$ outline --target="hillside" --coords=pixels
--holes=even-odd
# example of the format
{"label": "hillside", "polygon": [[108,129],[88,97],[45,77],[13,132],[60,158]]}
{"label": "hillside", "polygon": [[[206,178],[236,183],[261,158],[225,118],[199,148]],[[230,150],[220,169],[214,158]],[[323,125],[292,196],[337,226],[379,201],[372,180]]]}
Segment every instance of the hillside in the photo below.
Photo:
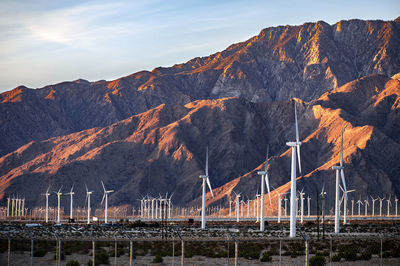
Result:
{"label": "hillside", "polygon": [[[50,183],[52,190],[62,186],[69,188],[74,182],[76,190],[76,204],[84,205],[84,184],[94,191],[93,204],[99,204],[102,196],[101,179],[111,189],[116,191],[110,195],[111,205],[126,203],[137,205],[137,199],[146,194],[156,196],[160,193],[174,193],[173,201],[176,206],[197,202],[201,192],[199,176],[204,169],[206,145],[210,150],[210,179],[216,195],[214,204],[225,203],[233,190],[252,198],[259,184],[259,178],[255,173],[264,160],[266,149],[270,144],[270,176],[272,185],[282,191],[287,191],[290,171],[290,159],[286,142],[294,139],[293,99],[269,103],[263,102],[255,103],[239,97],[195,101],[185,104],[164,104],[105,127],[98,127],[42,141],[33,141],[0,158],[0,195],[3,199],[8,192],[20,193],[26,196],[28,206],[43,204],[45,198],[41,196]],[[340,128],[346,125],[344,157],[348,187],[357,189],[364,198],[368,194],[385,196],[390,193],[400,195],[400,167],[396,159],[400,157],[400,83],[397,75],[392,78],[381,75],[371,75],[350,82],[311,101],[297,100],[302,148],[303,175],[299,181],[298,188],[304,187],[307,193],[313,193],[324,185],[331,197],[334,174],[330,167],[338,162]]]}
{"label": "hillside", "polygon": [[52,85],[39,89],[31,89],[21,86],[0,95],[0,155],[4,155],[15,150],[33,140],[38,141],[96,127],[104,127],[163,104],[170,105],[182,105],[198,100],[231,97],[240,97],[252,102],[265,102],[284,101],[294,97],[307,101],[315,100],[325,93],[341,86],[346,83],[370,74],[380,74],[391,76],[400,71],[400,19],[392,21],[366,21],[358,20],[340,21],[332,26],[322,21],[315,23],[307,23],[300,26],[282,26],[263,29],[260,34],[246,41],[232,45],[225,50],[206,57],[195,58],[185,63],[166,68],[157,68],[150,72],[143,71],[111,81],[91,82],[80,80]]}

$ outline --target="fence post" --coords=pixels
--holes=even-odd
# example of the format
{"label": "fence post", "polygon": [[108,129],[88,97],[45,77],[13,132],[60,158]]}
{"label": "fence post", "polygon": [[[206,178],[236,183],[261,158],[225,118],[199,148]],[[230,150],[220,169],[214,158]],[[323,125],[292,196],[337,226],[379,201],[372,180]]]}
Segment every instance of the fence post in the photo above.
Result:
{"label": "fence post", "polygon": [[309,238],[300,228],[299,231],[301,235],[305,241],[305,265],[308,266],[309,264],[309,249],[308,242]]}
{"label": "fence post", "polygon": [[10,259],[11,251],[10,253],[11,249],[10,251],[11,247],[11,240],[7,235],[8,241],[8,266],[10,266]]}
{"label": "fence post", "polygon": [[279,253],[279,265],[281,265],[281,261],[282,249],[282,240],[280,236],[279,237],[280,250]]}
{"label": "fence post", "polygon": [[333,245],[332,241],[333,243],[332,236],[330,233],[330,248],[329,261],[331,266],[332,264],[332,257],[333,249]]}
{"label": "fence post", "polygon": [[128,234],[124,228],[123,230],[124,232],[128,239],[129,239],[130,243],[129,246],[130,244],[130,250],[129,261],[129,265],[132,266],[133,252],[133,240]]}
{"label": "fence post", "polygon": [[114,264],[117,265],[117,241],[116,236],[114,236],[115,242],[115,252],[114,256],[115,254],[114,259]]}
{"label": "fence post", "polygon": [[235,243],[235,254],[234,265],[237,266],[238,256],[238,241],[234,235],[233,235],[231,231],[228,230],[228,232],[233,239]]}
{"label": "fence post", "polygon": [[380,264],[381,266],[383,265],[382,261],[383,255],[383,237],[381,234],[380,239]]}

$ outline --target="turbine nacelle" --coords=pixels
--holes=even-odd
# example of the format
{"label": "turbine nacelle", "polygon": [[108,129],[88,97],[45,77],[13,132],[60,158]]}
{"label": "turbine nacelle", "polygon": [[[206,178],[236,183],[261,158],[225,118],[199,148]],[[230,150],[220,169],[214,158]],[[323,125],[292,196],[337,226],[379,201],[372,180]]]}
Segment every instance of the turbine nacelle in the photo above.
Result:
{"label": "turbine nacelle", "polygon": [[295,146],[299,146],[303,143],[300,141],[296,142],[286,142],[286,145],[291,147]]}

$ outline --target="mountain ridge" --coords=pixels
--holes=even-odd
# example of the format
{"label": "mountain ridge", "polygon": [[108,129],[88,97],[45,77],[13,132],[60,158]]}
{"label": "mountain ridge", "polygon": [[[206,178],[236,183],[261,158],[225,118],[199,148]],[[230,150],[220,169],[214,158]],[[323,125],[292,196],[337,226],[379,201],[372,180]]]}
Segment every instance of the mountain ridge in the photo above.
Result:
{"label": "mountain ridge", "polygon": [[369,21],[355,20],[341,21],[332,25],[322,22],[308,23],[298,26],[280,26],[263,29],[260,34],[242,42],[230,46],[224,50],[205,57],[197,57],[186,62],[166,68],[156,68],[152,71],[142,71],[111,81],[89,82],[81,79],[71,82],[63,82],[34,90],[21,86],[13,90],[0,94],[0,155],[4,155],[33,140],[42,140],[75,132],[94,127],[103,127],[163,104],[184,104],[200,99],[215,99],[227,97],[242,97],[252,102],[269,102],[285,100],[295,97],[308,101],[319,98],[322,94],[360,77],[376,73],[390,76],[400,72],[400,52],[398,48],[400,41],[400,23],[397,19],[393,21],[373,20]]}
{"label": "mountain ridge", "polygon": [[[186,104],[162,105],[103,128],[98,127],[38,142],[34,141],[0,158],[0,198],[13,191],[24,191],[27,206],[40,205],[44,199],[39,195],[46,190],[49,184],[53,187],[67,186],[75,183],[77,205],[84,201],[84,182],[92,190],[101,191],[100,179],[116,192],[110,195],[110,204],[116,205],[128,203],[135,206],[140,195],[147,194],[156,196],[160,193],[174,193],[174,205],[198,204],[201,191],[199,175],[203,173],[205,161],[205,147],[210,146],[210,179],[218,201],[208,200],[208,204],[225,204],[233,191],[242,192],[243,196],[252,197],[259,183],[259,176],[255,174],[265,159],[265,151],[270,145],[270,172],[271,184],[282,193],[287,189],[290,172],[290,154],[285,142],[294,138],[293,100],[297,102],[301,138],[303,142],[302,149],[303,176],[299,177],[299,187],[304,186],[306,193],[319,191],[324,183],[327,191],[332,191],[333,172],[329,168],[338,162],[341,127],[347,126],[344,136],[345,144],[344,155],[348,188],[363,187],[360,195],[389,193],[399,195],[400,168],[395,159],[400,156],[400,140],[397,136],[398,127],[392,126],[400,124],[400,80],[380,75],[371,75],[348,83],[308,103],[299,99],[268,103],[263,102],[255,103],[242,98],[230,98],[199,100]],[[389,119],[377,124],[375,117],[381,116],[381,109]],[[93,204],[100,202],[101,192],[93,196]],[[354,107],[350,105],[355,99],[362,103]]]}

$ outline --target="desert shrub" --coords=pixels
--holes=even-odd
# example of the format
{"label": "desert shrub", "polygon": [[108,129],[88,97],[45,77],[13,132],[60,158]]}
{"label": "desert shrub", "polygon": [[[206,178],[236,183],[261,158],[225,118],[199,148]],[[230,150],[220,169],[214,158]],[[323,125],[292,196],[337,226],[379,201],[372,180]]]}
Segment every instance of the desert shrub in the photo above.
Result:
{"label": "desert shrub", "polygon": [[110,264],[109,259],[109,255],[102,249],[101,249],[95,253],[95,265],[106,264],[106,265]]}
{"label": "desert shrub", "polygon": [[77,261],[75,260],[71,260],[67,262],[66,266],[78,266],[81,264]]}
{"label": "desert shrub", "polygon": [[163,262],[163,258],[162,258],[161,254],[157,254],[153,259],[153,261],[151,262],[156,263],[162,263]]}
{"label": "desert shrub", "polygon": [[260,260],[262,262],[268,262],[272,261],[272,258],[268,252],[264,252],[261,257]]}
{"label": "desert shrub", "polygon": [[370,260],[372,256],[372,254],[366,251],[365,251],[361,253],[358,257],[359,260]]}
{"label": "desert shrub", "polygon": [[343,259],[344,257],[346,261],[356,261],[357,259],[357,253],[354,251],[352,250],[349,250],[345,251],[342,255]]}
{"label": "desert shrub", "polygon": [[334,255],[333,255],[331,259],[333,263],[334,262],[340,262],[341,258],[341,255],[340,254],[336,254]]}
{"label": "desert shrub", "polygon": [[47,251],[48,250],[43,249],[39,248],[41,249],[35,249],[33,253],[33,257],[44,257],[46,255]]}
{"label": "desert shrub", "polygon": [[326,261],[324,256],[316,255],[314,256],[312,256],[309,260],[310,266],[320,266],[325,265]]}

